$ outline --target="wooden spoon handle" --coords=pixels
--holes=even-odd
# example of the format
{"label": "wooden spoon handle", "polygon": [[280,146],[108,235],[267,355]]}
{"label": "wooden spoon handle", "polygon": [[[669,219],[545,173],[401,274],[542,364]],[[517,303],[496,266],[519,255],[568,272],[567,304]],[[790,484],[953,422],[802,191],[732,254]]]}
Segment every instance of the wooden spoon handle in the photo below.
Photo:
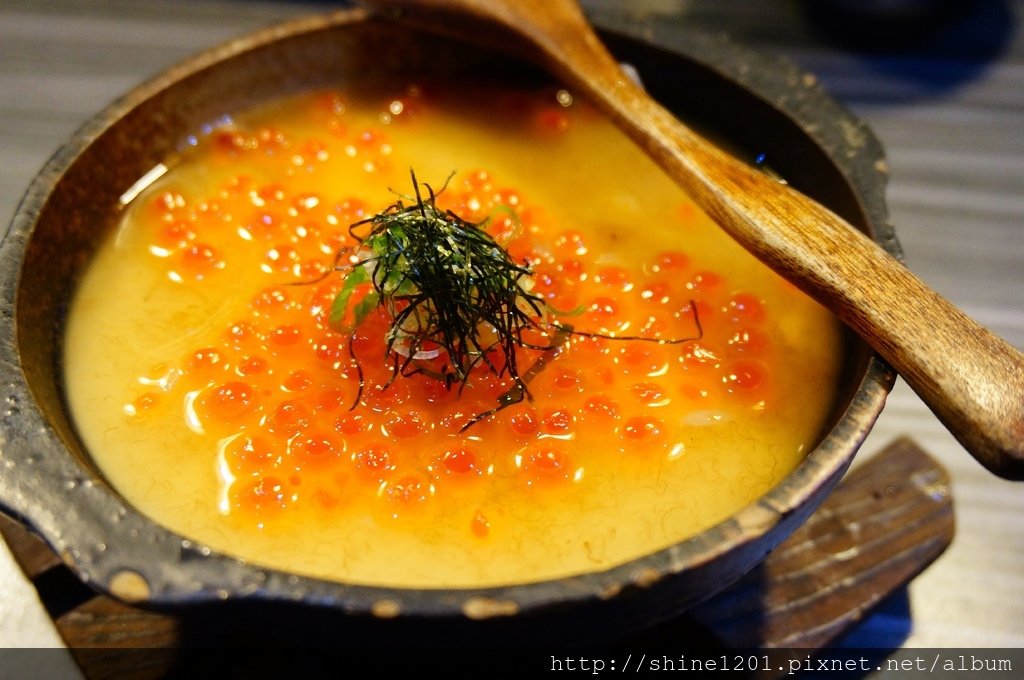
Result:
{"label": "wooden spoon handle", "polygon": [[[679,122],[628,78],[595,39],[591,40],[560,40],[558,51],[548,55],[560,65],[560,74],[596,102],[692,196],[730,235],[762,261],[835,313],[890,363],[969,452],[991,472],[1010,479],[1024,479],[1024,355],[967,316],[927,286],[871,239],[819,204],[718,149]],[[580,14],[576,30],[590,30]]]}
{"label": "wooden spoon handle", "polygon": [[[892,365],[965,448],[992,473],[1011,479],[1024,479],[1024,355],[941,297],[868,237],[819,204],[703,142],[647,97],[637,97],[633,104],[621,104],[639,126],[634,136],[729,234],[762,261],[835,313]],[[606,107],[613,116],[627,115],[612,110],[610,102]]]}
{"label": "wooden spoon handle", "polygon": [[410,13],[419,21],[464,36],[498,32],[519,39],[515,49],[527,49],[567,84],[590,99],[659,164],[729,234],[763,262],[835,313],[890,363],[972,455],[993,473],[1011,479],[1024,479],[1024,355],[975,322],[929,288],[868,237],[819,204],[727,154],[679,122],[627,76],[599,40],[574,0],[371,0],[369,4]]}

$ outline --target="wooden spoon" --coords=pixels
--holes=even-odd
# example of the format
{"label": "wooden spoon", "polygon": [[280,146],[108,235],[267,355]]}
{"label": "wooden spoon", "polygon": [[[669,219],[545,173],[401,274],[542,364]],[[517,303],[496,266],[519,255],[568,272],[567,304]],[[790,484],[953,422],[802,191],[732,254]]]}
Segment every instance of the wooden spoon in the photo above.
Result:
{"label": "wooden spoon", "polygon": [[504,44],[546,66],[568,86],[590,99],[659,164],[731,236],[762,261],[836,314],[889,362],[968,451],[989,470],[1008,479],[1024,480],[1024,355],[974,321],[937,294],[869,238],[823,206],[732,157],[679,122],[627,76],[593,31],[575,0],[366,0],[368,5],[457,36]]}

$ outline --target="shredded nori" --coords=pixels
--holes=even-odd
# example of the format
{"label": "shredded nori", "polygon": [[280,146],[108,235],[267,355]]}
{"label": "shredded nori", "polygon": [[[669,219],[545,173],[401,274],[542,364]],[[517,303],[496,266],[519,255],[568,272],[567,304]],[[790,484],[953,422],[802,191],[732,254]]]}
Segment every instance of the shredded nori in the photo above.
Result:
{"label": "shredded nori", "polygon": [[[438,209],[436,199],[448,182],[437,193],[427,183],[420,184],[411,170],[414,195],[409,203],[401,199],[373,217],[352,224],[349,231],[359,244],[354,261],[342,268],[350,270],[330,312],[331,324],[353,331],[369,313],[383,306],[391,323],[385,337],[387,355],[394,360],[391,380],[424,372],[442,379],[449,390],[455,383],[464,388],[473,369],[482,365],[499,377],[508,376],[514,385],[498,398],[497,407],[470,418],[463,430],[505,408],[531,398],[526,384],[558,354],[571,335],[674,344],[700,339],[703,333],[694,303],[690,302],[698,335],[692,338],[672,339],[612,335],[575,330],[571,325],[550,318],[557,313],[538,295],[531,293],[533,271],[528,265],[515,262],[508,253],[484,228],[486,222],[470,223],[449,210]],[[523,372],[518,369],[516,348],[544,349],[544,353]],[[358,286],[368,283],[373,287],[352,309],[353,322],[345,324],[352,296]],[[542,346],[527,341],[523,333],[532,329],[548,335],[550,342]],[[359,403],[363,386],[362,370],[353,352],[360,383],[353,408]],[[442,355],[446,358],[440,368],[426,361]],[[353,253],[351,249],[338,253],[338,260]]]}

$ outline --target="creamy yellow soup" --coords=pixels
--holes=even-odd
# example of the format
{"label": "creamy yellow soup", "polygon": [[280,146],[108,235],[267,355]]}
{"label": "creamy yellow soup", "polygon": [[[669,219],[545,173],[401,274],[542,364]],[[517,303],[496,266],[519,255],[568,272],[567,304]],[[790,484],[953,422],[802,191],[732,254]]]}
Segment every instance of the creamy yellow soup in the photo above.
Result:
{"label": "creamy yellow soup", "polygon": [[[264,566],[353,583],[401,586],[478,586],[517,583],[605,569],[699,533],[756,499],[793,470],[820,436],[839,374],[840,331],[833,317],[736,246],[611,124],[566,93],[412,83],[400,86],[311,93],[227,117],[189,139],[185,150],[126,197],[122,220],[83,278],[70,314],[66,340],[66,389],[79,431],[100,469],[127,500],[154,520],[203,544]],[[530,275],[531,291],[549,306],[516,354],[522,372],[536,364],[528,383],[530,398],[495,410],[511,379],[480,364],[464,383],[449,384],[430,373],[394,377],[394,357],[386,351],[387,314],[377,309],[352,329],[329,318],[358,245],[358,222],[413,194],[410,172],[437,192],[436,204],[485,229]],[[558,339],[554,324],[574,330]]]}

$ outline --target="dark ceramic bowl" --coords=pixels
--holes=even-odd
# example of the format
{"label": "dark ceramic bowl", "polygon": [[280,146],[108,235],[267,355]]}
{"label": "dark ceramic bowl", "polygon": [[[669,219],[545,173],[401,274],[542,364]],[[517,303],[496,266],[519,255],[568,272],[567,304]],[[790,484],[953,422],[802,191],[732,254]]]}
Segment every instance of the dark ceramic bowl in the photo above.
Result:
{"label": "dark ceramic bowl", "polygon": [[[62,390],[61,351],[67,305],[84,266],[111,229],[119,196],[204,122],[286,92],[338,84],[367,73],[515,74],[542,77],[520,62],[354,11],[291,22],[208,51],[137,88],[92,119],[51,159],[28,190],[0,252],[0,383],[4,392],[0,453],[0,507],[42,536],[83,581],[118,598],[144,606],[185,613],[205,608],[220,612],[285,607],[302,618],[334,616],[334,626],[357,620],[363,633],[387,625],[422,642],[432,639],[487,640],[535,640],[555,629],[560,639],[605,640],[661,622],[729,585],[752,568],[809,516],[842,476],[881,409],[895,376],[856,336],[847,336],[841,388],[833,396],[830,424],[807,459],[775,489],[728,520],[691,539],[606,571],[538,583],[473,589],[407,589],[345,585],[262,568],[213,551],[164,528],[128,505],[103,479],[75,431]],[[621,59],[635,65],[650,92],[682,118],[745,151],[765,153],[789,183],[827,205],[899,256],[884,205],[885,165],[880,147],[868,129],[827,97],[808,74],[719,40],[677,31],[659,44],[605,30],[604,39]]]}

